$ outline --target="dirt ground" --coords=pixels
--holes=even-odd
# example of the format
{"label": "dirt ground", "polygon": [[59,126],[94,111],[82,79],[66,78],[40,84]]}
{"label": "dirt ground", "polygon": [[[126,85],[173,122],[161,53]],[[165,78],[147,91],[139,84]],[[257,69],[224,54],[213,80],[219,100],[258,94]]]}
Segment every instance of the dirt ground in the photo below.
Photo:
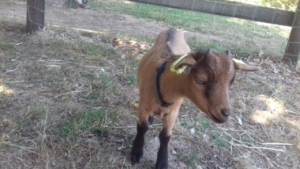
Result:
{"label": "dirt ground", "polygon": [[[154,167],[159,142],[157,137],[161,127],[161,121],[158,116],[147,133],[144,157],[138,165],[132,166],[129,159],[132,142],[136,133],[136,105],[138,101],[138,94],[135,75],[139,60],[151,45],[152,41],[147,41],[148,36],[151,40],[161,31],[168,28],[163,23],[135,18],[127,15],[115,15],[103,11],[81,10],[65,10],[47,5],[46,22],[50,25],[37,34],[30,36],[24,34],[26,6],[21,0],[13,2],[0,2],[0,82],[0,168],[7,169],[24,168],[51,168],[55,169],[68,168],[119,168],[146,169]],[[203,113],[187,100],[183,104],[179,118],[175,126],[169,149],[169,168],[174,169],[194,168],[199,169],[244,169],[269,168],[296,169],[300,168],[300,110],[300,76],[291,68],[267,57],[250,57],[243,60],[247,63],[260,66],[261,70],[257,72],[238,72],[230,94],[230,101],[234,112],[226,124],[215,124]],[[224,41],[227,39],[208,35],[199,34],[202,40]]]}

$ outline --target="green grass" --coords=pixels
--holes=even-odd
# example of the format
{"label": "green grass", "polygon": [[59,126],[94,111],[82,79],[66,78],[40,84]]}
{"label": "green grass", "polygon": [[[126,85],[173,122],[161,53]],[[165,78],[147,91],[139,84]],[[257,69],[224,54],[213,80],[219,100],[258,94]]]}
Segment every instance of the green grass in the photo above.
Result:
{"label": "green grass", "polygon": [[[103,9],[116,14],[125,14],[134,16],[138,18],[142,18],[154,20],[162,22],[168,26],[172,27],[181,28],[190,31],[213,36],[220,37],[220,42],[210,41],[188,43],[193,47],[207,47],[222,51],[229,49],[233,49],[239,55],[245,55],[249,56],[249,54],[258,53],[262,46],[268,46],[268,41],[272,42],[276,46],[265,49],[265,54],[274,57],[282,57],[284,51],[284,47],[289,33],[276,25],[272,26],[258,25],[256,22],[228,17],[225,17],[190,11],[163,7],[127,1],[113,1],[115,2],[95,0],[91,2],[91,8],[95,10],[99,9]],[[224,39],[228,39],[229,43],[224,43]],[[261,38],[258,40],[254,40],[254,38]],[[263,41],[259,40],[263,39]]]}
{"label": "green grass", "polygon": [[271,27],[263,26],[259,26],[254,22],[245,20],[230,18],[232,17],[225,17],[190,11],[163,7],[153,5],[131,2],[127,3],[113,2],[113,4],[109,2],[97,1],[92,1],[91,4],[92,9],[104,8],[111,12],[122,14],[127,14],[135,16],[139,18],[153,19],[153,20],[165,22],[169,25],[177,27],[186,29],[192,31],[196,31],[205,32],[212,29],[214,30],[221,29],[223,33],[227,30],[235,30],[239,32],[243,33],[243,35],[251,37],[256,36],[267,38],[278,34],[278,31],[283,31],[277,26]]}
{"label": "green grass", "polygon": [[100,78],[101,78],[101,86],[100,84],[101,89],[105,90],[107,88],[114,83],[114,78],[106,74],[102,74]]}
{"label": "green grass", "polygon": [[91,38],[92,37],[96,34],[95,33],[84,31],[82,31],[81,34],[83,36]]}
{"label": "green grass", "polygon": [[15,50],[15,46],[6,42],[6,41],[2,39],[0,42],[0,50],[6,51],[10,51]]}
{"label": "green grass", "polygon": [[201,124],[201,126],[202,130],[207,129],[211,129],[212,128],[209,122],[207,121],[203,121]]}
{"label": "green grass", "polygon": [[129,75],[125,77],[127,78],[126,79],[127,83],[131,84],[132,85],[137,83],[137,79],[135,75]]}
{"label": "green grass", "polygon": [[81,76],[86,78],[90,80],[93,80],[95,78],[94,74],[87,72],[86,72],[82,70],[79,71],[79,72]]}
{"label": "green grass", "polygon": [[214,140],[217,145],[227,148],[229,148],[230,145],[228,141],[222,138],[216,138],[218,139]]}
{"label": "green grass", "polygon": [[215,143],[216,144],[222,147],[229,148],[230,145],[228,141],[223,138],[220,137],[221,134],[220,133],[216,131],[212,131],[211,134],[211,141],[212,139]]}
{"label": "green grass", "polygon": [[196,167],[195,162],[199,159],[197,155],[198,154],[186,154],[180,153],[179,156],[180,161],[183,161],[185,164],[194,168]]}
{"label": "green grass", "polygon": [[62,126],[62,127],[59,134],[66,137],[71,136],[76,136],[77,133],[83,131],[88,131],[100,133],[105,133],[105,131],[102,127],[106,124],[112,119],[116,117],[116,112],[114,112],[106,111],[102,109],[98,109],[98,110],[89,111],[79,114],[78,114],[71,120]]}
{"label": "green grass", "polygon": [[116,54],[116,52],[115,50],[110,48],[106,48],[105,46],[96,44],[97,43],[92,43],[81,41],[77,41],[76,43],[76,47],[75,49],[79,51],[83,54],[91,56],[99,56],[99,53],[103,53],[103,51],[106,51],[105,56],[110,56]]}

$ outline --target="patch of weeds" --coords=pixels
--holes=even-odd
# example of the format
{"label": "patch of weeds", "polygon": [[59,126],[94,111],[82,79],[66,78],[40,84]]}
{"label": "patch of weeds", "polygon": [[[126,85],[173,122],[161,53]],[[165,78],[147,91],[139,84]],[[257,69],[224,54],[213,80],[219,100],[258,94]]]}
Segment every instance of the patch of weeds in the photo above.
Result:
{"label": "patch of weeds", "polygon": [[201,125],[202,129],[211,129],[212,128],[209,122],[208,121],[205,121],[201,122]]}
{"label": "patch of weeds", "polygon": [[137,68],[140,62],[139,60],[134,59],[129,62],[129,66],[133,68]]}
{"label": "patch of weeds", "polygon": [[113,48],[107,48],[105,49],[107,56],[109,56],[114,55],[118,52]]}
{"label": "patch of weeds", "polygon": [[216,144],[223,147],[228,148],[229,148],[230,145],[228,141],[222,138],[217,138],[215,141]]}
{"label": "patch of weeds", "polygon": [[7,42],[2,40],[1,42],[0,40],[0,50],[5,51],[9,51],[7,52],[15,50],[15,46]]}
{"label": "patch of weeds", "polygon": [[68,122],[61,128],[63,129],[61,129],[59,134],[62,136],[73,136],[75,134],[76,130],[76,126],[74,122]]}
{"label": "patch of weeds", "polygon": [[226,46],[225,48],[222,44],[216,43],[202,43],[201,47],[202,46],[205,46],[206,48],[210,48],[214,49],[218,51],[225,51],[226,50]]}
{"label": "patch of weeds", "polygon": [[[122,165],[122,168],[120,169],[130,169],[131,167],[131,165],[126,164]],[[150,169],[150,168],[149,167],[149,169]]]}
{"label": "patch of weeds", "polygon": [[215,131],[214,131],[212,132],[211,133],[211,138],[215,143],[216,144],[223,147],[228,148],[229,148],[230,145],[228,141],[222,138],[220,138],[220,133],[219,133]]}
{"label": "patch of weeds", "polygon": [[[108,45],[103,44],[99,44],[90,42],[88,42],[81,40],[77,40],[79,41],[76,41],[74,46],[73,48],[79,52],[85,55],[90,56],[95,60],[99,60],[99,57],[105,57],[109,56],[116,55],[117,52],[116,49],[115,49]],[[91,35],[86,35],[89,36]]]}
{"label": "patch of weeds", "polygon": [[86,78],[92,80],[95,78],[94,74],[86,72],[82,70],[79,71],[79,72],[81,76]]}
{"label": "patch of weeds", "polygon": [[130,75],[126,77],[126,79],[127,83],[132,84],[136,84],[137,83],[137,79],[136,76]]}
{"label": "patch of weeds", "polygon": [[0,103],[3,103],[6,98],[6,94],[2,92],[0,92]]}
{"label": "patch of weeds", "polygon": [[250,145],[255,145],[256,143],[256,141],[252,139],[248,138],[246,138],[241,141],[243,141]]}
{"label": "patch of weeds", "polygon": [[110,120],[116,117],[117,113],[116,112],[106,111],[102,109],[97,109],[99,110],[88,111],[81,114],[77,114],[72,120],[68,122],[63,125],[59,132],[59,135],[67,137],[69,136],[74,137],[76,136],[78,132],[85,131],[90,131],[104,134],[105,130],[100,127],[102,127],[110,122]]}
{"label": "patch of weeds", "polygon": [[77,41],[76,43],[79,51],[84,54],[87,55],[94,56],[100,54],[103,49],[103,48],[99,46],[92,43],[88,43],[83,41]]}
{"label": "patch of weeds", "polygon": [[106,74],[102,74],[100,78],[101,80],[101,86],[100,84],[101,89],[105,89],[109,87],[111,85],[112,85],[115,80],[113,80],[115,79]]}
{"label": "patch of weeds", "polygon": [[196,167],[195,163],[198,159],[198,156],[195,154],[186,154],[180,153],[179,156],[179,160],[184,162],[185,164],[194,168]]}
{"label": "patch of weeds", "polygon": [[[106,74],[102,74],[99,78],[92,77],[96,79],[91,79],[91,83],[92,89],[93,91],[89,93],[86,97],[87,99],[92,100],[99,99],[97,98],[101,97],[101,92],[105,90],[112,85],[115,81],[116,80],[112,77]],[[89,75],[87,76],[91,78],[91,76]]]}
{"label": "patch of weeds", "polygon": [[259,52],[259,48],[254,42],[251,47],[245,48],[241,48],[237,45],[233,45],[217,43],[198,42],[194,39],[196,38],[191,38],[186,42],[193,48],[207,49],[209,48],[214,49],[220,52],[226,51],[226,50],[230,49],[233,54],[235,54],[240,57],[249,57],[249,55],[251,56],[252,54],[257,52],[258,50]]}
{"label": "patch of weeds", "polygon": [[26,137],[33,138],[35,137],[39,134],[35,131],[37,131],[40,129],[43,119],[48,111],[49,107],[48,106],[44,104],[41,104],[35,107],[34,106],[27,112],[22,115],[22,118],[17,119],[17,123],[19,124],[19,132],[23,134],[22,135],[23,137],[28,136]]}
{"label": "patch of weeds", "polygon": [[76,47],[72,43],[62,40],[59,39],[57,40],[56,41],[49,44],[49,47],[51,51],[54,51],[58,53],[65,51],[63,50],[68,50]]}
{"label": "patch of weeds", "polygon": [[225,51],[231,48],[232,47],[226,46],[228,45],[224,45],[217,43],[213,43],[201,42],[197,42],[197,39],[195,38],[191,38],[187,40],[187,42],[192,48],[207,49],[209,48],[214,49],[221,52],[224,51]]}
{"label": "patch of weeds", "polygon": [[82,34],[80,35],[87,37],[93,37],[94,33],[85,31],[84,31],[80,33]]}
{"label": "patch of weeds", "polygon": [[180,125],[184,127],[188,127],[188,122],[185,120],[180,120]]}
{"label": "patch of weeds", "polygon": [[93,129],[92,133],[99,137],[107,137],[108,135],[108,131],[104,128],[98,128],[94,130]]}
{"label": "patch of weeds", "polygon": [[100,97],[101,97],[100,93],[98,92],[92,91],[94,92],[89,93],[86,97],[86,99],[91,100],[95,100],[99,98]]}
{"label": "patch of weeds", "polygon": [[212,125],[211,127],[210,122],[204,119],[199,116],[198,115],[195,119],[196,123],[198,124],[199,128],[196,128],[200,131],[203,132],[207,129],[212,129]]}
{"label": "patch of weeds", "polygon": [[152,162],[150,161],[145,161],[144,165],[143,163],[143,168],[146,169],[152,169]]}
{"label": "patch of weeds", "polygon": [[[9,133],[15,129],[17,125],[17,123],[13,120],[9,118],[5,118],[1,116],[0,119],[0,133],[4,133],[8,132]],[[0,97],[0,105],[1,103],[1,95]],[[1,148],[1,143],[0,146]]]}
{"label": "patch of weeds", "polygon": [[215,131],[213,131],[212,130],[211,135],[212,140],[213,140],[217,139],[220,135],[221,134]]}

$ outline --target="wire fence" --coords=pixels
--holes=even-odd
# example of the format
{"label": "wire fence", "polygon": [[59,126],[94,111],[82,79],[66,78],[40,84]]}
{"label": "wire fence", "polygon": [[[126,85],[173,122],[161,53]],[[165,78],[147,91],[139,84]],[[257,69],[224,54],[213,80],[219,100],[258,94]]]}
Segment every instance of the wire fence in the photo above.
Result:
{"label": "wire fence", "polygon": [[[185,35],[188,42],[192,48],[201,47],[209,47],[221,51],[229,49],[235,53],[241,55],[254,56],[262,52],[266,55],[272,57],[282,57],[286,49],[291,27],[285,26],[274,25],[256,21],[263,21],[268,13],[273,16],[272,23],[286,22],[285,25],[291,24],[285,19],[281,18],[291,17],[291,12],[282,12],[278,13],[278,10],[270,10],[263,7],[254,9],[252,5],[246,6],[241,6],[241,4],[233,4],[225,2],[205,1],[205,5],[200,5],[203,1],[188,0],[182,1],[177,0],[157,1],[157,4],[161,3],[164,7],[152,5],[150,3],[155,4],[156,1],[146,0],[136,0],[144,3],[121,0],[114,0],[110,1],[104,0],[90,0],[88,3],[90,9],[79,8],[75,9],[68,8],[70,4],[68,0],[46,0],[45,19],[45,26],[63,27],[69,29],[90,31],[102,34],[110,34],[114,36],[124,36],[146,40],[152,43],[160,32],[171,27],[181,29],[186,31]],[[15,22],[25,23],[26,19],[26,11],[28,7],[25,0],[8,0],[0,3],[0,17],[4,20],[9,20]],[[223,16],[217,16],[227,13],[232,13],[233,10],[234,16],[248,16],[247,20]],[[292,45],[298,45],[300,50],[300,44],[295,41]],[[204,14],[206,13],[215,13],[218,15]],[[183,9],[175,9],[181,5]],[[227,10],[226,4],[229,6]],[[201,11],[205,13],[196,12]]]}

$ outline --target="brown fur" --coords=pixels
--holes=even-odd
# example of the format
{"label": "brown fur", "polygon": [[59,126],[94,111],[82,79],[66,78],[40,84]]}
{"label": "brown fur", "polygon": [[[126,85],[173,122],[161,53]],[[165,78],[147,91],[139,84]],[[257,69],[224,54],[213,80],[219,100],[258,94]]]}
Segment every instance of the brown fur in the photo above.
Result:
{"label": "brown fur", "polygon": [[[189,47],[184,39],[183,33],[170,28],[169,30],[160,33],[154,45],[142,59],[138,71],[138,81],[140,93],[139,116],[138,126],[146,123],[150,117],[156,114],[163,117],[163,130],[169,136],[171,136],[173,127],[179,112],[184,97],[190,99],[196,106],[210,117],[214,121],[220,123],[226,122],[231,111],[229,101],[228,90],[230,85],[234,79],[236,69],[251,71],[257,70],[257,68],[233,61],[229,53],[220,53],[212,50],[191,52]],[[160,78],[160,92],[165,102],[170,103],[174,103],[170,106],[165,108],[161,106],[156,96],[154,79],[156,70],[163,61],[167,62],[166,67]],[[189,54],[177,65],[177,69],[184,65],[188,67],[185,72],[179,75],[170,71],[170,66],[177,58],[186,53]],[[161,160],[158,159],[157,165],[161,165]],[[133,153],[132,158],[137,156]]]}
{"label": "brown fur", "polygon": [[[141,61],[138,71],[138,79],[140,90],[139,118],[139,123],[148,120],[149,116],[153,116],[155,113],[163,116],[164,114],[169,113],[173,110],[179,109],[182,101],[182,97],[177,94],[173,89],[177,89],[178,87],[174,88],[170,91],[166,90],[164,85],[161,86],[164,87],[160,90],[164,90],[163,95],[167,92],[169,94],[166,99],[173,98],[169,100],[173,102],[177,102],[173,104],[173,105],[166,109],[162,109],[158,103],[154,90],[155,87],[153,82],[157,67],[163,62],[167,60],[173,60],[176,58],[171,58],[172,55],[181,55],[190,52],[190,48],[186,43],[182,32],[170,29],[159,34],[158,38],[153,46],[143,58]],[[166,79],[173,78],[167,76],[164,72],[161,79]],[[175,78],[174,80],[179,80],[181,79]],[[174,83],[174,85],[178,85],[178,83]],[[169,67],[170,63],[166,66]]]}

